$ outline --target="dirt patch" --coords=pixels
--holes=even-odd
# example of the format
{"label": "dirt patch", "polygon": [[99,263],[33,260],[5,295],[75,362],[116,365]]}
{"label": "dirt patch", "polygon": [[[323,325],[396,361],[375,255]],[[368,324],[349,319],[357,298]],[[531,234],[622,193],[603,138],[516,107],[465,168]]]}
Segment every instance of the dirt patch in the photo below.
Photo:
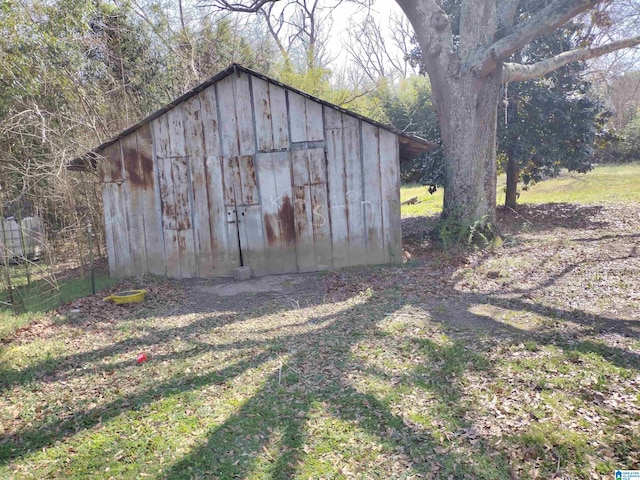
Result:
{"label": "dirt patch", "polygon": [[325,300],[323,284],[324,272],[315,273],[272,275],[241,281],[226,278],[210,279],[194,279],[184,280],[182,284],[188,293],[188,300],[183,307],[183,311],[191,310],[196,312],[219,311],[245,311],[261,308],[265,305],[276,300],[296,304],[317,304]]}
{"label": "dirt patch", "polygon": [[271,275],[258,278],[254,278],[244,281],[239,281],[199,282],[193,286],[194,293],[205,295],[214,295],[220,297],[227,297],[248,294],[279,293],[292,292],[297,290],[306,283],[310,279],[309,275],[302,274],[298,275]]}

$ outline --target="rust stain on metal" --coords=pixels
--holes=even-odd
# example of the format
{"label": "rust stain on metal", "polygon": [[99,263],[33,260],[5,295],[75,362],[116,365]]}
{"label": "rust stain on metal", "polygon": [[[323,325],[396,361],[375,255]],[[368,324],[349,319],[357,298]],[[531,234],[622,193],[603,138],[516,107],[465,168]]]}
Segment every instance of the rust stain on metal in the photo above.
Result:
{"label": "rust stain on metal", "polygon": [[191,229],[189,191],[191,187],[188,177],[188,161],[187,157],[176,157],[172,159],[173,163],[172,170],[176,208],[176,213],[177,229],[182,230]]}
{"label": "rust stain on metal", "polygon": [[140,167],[140,173],[142,177],[143,181],[143,188],[152,190],[154,186],[154,181],[153,160],[151,155],[144,151],[139,151]]}
{"label": "rust stain on metal", "polygon": [[255,172],[251,169],[249,173],[250,175],[247,183],[243,185],[243,192],[245,195],[244,202],[249,205],[256,203],[256,199],[254,198]]}
{"label": "rust stain on metal", "polygon": [[278,238],[274,230],[272,223],[274,220],[272,215],[268,214],[264,214],[263,219],[264,217],[264,222],[267,240],[269,245],[273,246],[278,243]]}
{"label": "rust stain on metal", "polygon": [[265,113],[265,117],[267,120],[271,120],[270,105],[268,100],[266,99],[262,99],[263,107]]}
{"label": "rust stain on metal", "polygon": [[138,158],[138,150],[127,144],[130,142],[124,142],[123,145],[122,151],[126,176],[133,187],[144,187],[144,178],[139,169]]}
{"label": "rust stain on metal", "polygon": [[307,221],[308,216],[307,213],[307,203],[305,199],[305,186],[297,186],[295,193],[296,221],[295,223],[298,237],[302,237]]}
{"label": "rust stain on metal", "polygon": [[111,168],[110,167],[111,173],[111,177],[113,181],[122,181],[122,163],[121,156],[118,154],[110,158],[109,164]]}
{"label": "rust stain on metal", "polygon": [[288,195],[284,195],[281,205],[278,210],[278,214],[280,219],[281,235],[282,241],[289,245],[295,244],[296,240],[296,236],[294,216],[294,208]]}
{"label": "rust stain on metal", "polygon": [[144,188],[149,189],[153,189],[155,181],[154,168],[152,154],[152,137],[150,125],[146,125],[138,131],[138,152],[140,164],[140,173],[144,180]]}
{"label": "rust stain on metal", "polygon": [[[175,221],[176,214],[175,207],[172,197],[172,193],[169,189],[165,182],[161,182],[160,190],[162,202],[162,205],[165,217]],[[167,224],[166,228],[171,228],[171,226]]]}
{"label": "rust stain on metal", "polygon": [[257,185],[256,175],[254,163],[252,158],[250,162],[249,163],[250,173],[252,184],[253,185]]}
{"label": "rust stain on metal", "polygon": [[242,198],[244,203],[250,205],[258,203],[258,192],[256,174],[255,165],[252,156],[241,156],[239,167],[242,171],[240,172],[242,193]]}
{"label": "rust stain on metal", "polygon": [[106,147],[102,153],[105,159],[103,166],[103,182],[115,182],[122,181],[122,160],[121,156],[120,141]]}
{"label": "rust stain on metal", "polygon": [[177,239],[178,249],[179,253],[182,254],[187,252],[187,250],[185,238],[183,235],[177,235]]}

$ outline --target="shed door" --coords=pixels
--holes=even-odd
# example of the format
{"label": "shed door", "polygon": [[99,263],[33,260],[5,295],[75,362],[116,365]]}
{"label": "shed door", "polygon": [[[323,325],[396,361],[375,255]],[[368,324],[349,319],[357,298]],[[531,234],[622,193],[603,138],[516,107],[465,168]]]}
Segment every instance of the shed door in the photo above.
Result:
{"label": "shed door", "polygon": [[330,217],[328,205],[326,178],[326,157],[323,147],[304,150],[295,150],[291,152],[278,152],[262,153],[255,156],[256,175],[259,186],[265,248],[266,268],[268,273],[308,272],[332,268],[332,255]]}
{"label": "shed door", "polygon": [[265,266],[267,273],[293,273],[298,272],[297,252],[297,236],[294,216],[295,204],[295,199],[293,194],[290,155],[288,152],[273,152],[269,153],[261,153],[255,156],[256,175],[260,193],[263,228],[263,236],[265,244]]}
{"label": "shed door", "polygon": [[224,195],[229,241],[233,242],[236,238],[240,254],[240,266],[247,266],[251,268],[253,275],[259,276],[267,274],[265,266],[265,250],[262,217],[258,186],[256,178],[254,160],[252,156],[223,157]]}
{"label": "shed door", "polygon": [[254,276],[322,270],[332,267],[332,252],[326,180],[325,155],[323,148],[299,151],[262,153],[253,156],[223,157],[224,185],[224,196],[229,240],[236,239],[240,254],[240,264],[251,268]]}

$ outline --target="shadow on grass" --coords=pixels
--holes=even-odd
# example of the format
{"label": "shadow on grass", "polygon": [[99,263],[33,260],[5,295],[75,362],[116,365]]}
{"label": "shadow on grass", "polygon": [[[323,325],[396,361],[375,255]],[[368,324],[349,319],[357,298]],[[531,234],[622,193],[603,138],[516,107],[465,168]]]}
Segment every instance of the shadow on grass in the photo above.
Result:
{"label": "shadow on grass", "polygon": [[[322,326],[308,333],[282,335],[262,341],[250,340],[218,345],[205,344],[197,341],[197,333],[216,327],[220,319],[207,317],[185,326],[152,333],[139,339],[117,343],[109,347],[65,357],[58,370],[50,373],[57,378],[81,374],[76,367],[119,352],[129,351],[179,336],[185,341],[193,340],[195,346],[185,351],[154,357],[154,361],[182,359],[207,351],[244,350],[251,352],[230,366],[204,374],[173,377],[141,392],[124,396],[102,406],[75,410],[64,418],[52,416],[44,422],[23,428],[16,436],[0,436],[0,458],[2,463],[14,461],[29,453],[43,449],[130,411],[138,410],[156,401],[212,385],[226,384],[251,369],[258,368],[281,355],[290,355],[283,372],[274,372],[267,377],[261,388],[242,404],[239,410],[211,429],[206,444],[193,450],[163,475],[166,479],[215,476],[222,478],[243,477],[251,473],[259,462],[266,462],[259,468],[271,478],[290,478],[305,467],[308,457],[319,469],[334,468],[323,460],[323,451],[328,445],[314,445],[314,436],[309,434],[309,422],[314,422],[314,410],[318,408],[328,412],[345,432],[329,442],[331,449],[347,458],[360,456],[364,464],[377,461],[378,453],[364,447],[371,441],[381,444],[385,454],[391,454],[400,459],[405,472],[427,474],[442,465],[459,465],[460,472],[467,472],[480,478],[491,478],[452,454],[433,452],[440,444],[426,429],[391,412],[389,405],[372,394],[361,392],[348,381],[349,374],[362,368],[351,352],[356,343],[381,335],[377,324],[386,318],[387,301],[371,300],[338,313],[309,319],[308,323]],[[444,410],[456,409],[452,416],[460,415],[460,393],[450,385],[446,387],[447,377],[453,373],[462,374],[470,358],[487,366],[480,353],[467,353],[461,344],[443,347],[427,342],[405,345],[432,359],[445,359],[441,370],[430,372],[419,370],[408,375],[398,374],[397,381],[408,382],[410,387],[431,391]],[[502,455],[491,458],[494,471],[506,476],[507,465]],[[363,439],[360,447],[354,447],[349,436],[355,432]],[[238,316],[237,321],[244,321],[254,317],[249,311]],[[283,311],[281,305],[267,313]],[[33,367],[36,372],[42,365]]]}
{"label": "shadow on grass", "polygon": [[[472,463],[444,452],[434,453],[440,444],[431,431],[392,412],[388,403],[376,396],[359,390],[348,380],[351,372],[362,370],[352,353],[352,347],[357,343],[378,334],[376,325],[382,318],[371,317],[369,304],[363,304],[330,318],[321,319],[331,323],[323,331],[285,339],[285,344],[308,348],[300,350],[287,361],[286,368],[291,374],[280,378],[279,373],[274,373],[267,378],[262,389],[254,394],[237,412],[210,430],[206,444],[197,448],[171,467],[162,477],[167,480],[212,476],[216,478],[243,478],[260,468],[262,478],[287,479],[299,475],[342,476],[332,463],[338,457],[349,459],[368,467],[379,462],[378,453],[392,455],[400,460],[403,470],[392,471],[380,463],[379,477],[416,474],[427,476],[436,473],[442,466],[455,464],[461,479],[466,473],[476,478],[496,478],[495,474],[508,475],[508,465],[502,455],[494,456],[490,473],[477,470]],[[441,370],[430,372],[421,369],[392,376],[392,382],[433,392],[442,409],[449,410],[461,427],[468,424],[460,417],[465,410],[460,404],[460,392],[447,380],[452,372],[463,373],[471,360],[488,367],[488,363],[481,353],[467,352],[459,342],[450,347],[442,347],[426,341],[412,346],[430,359],[445,362]],[[317,424],[314,412],[318,408],[328,412],[337,423],[323,426]],[[359,447],[354,437],[364,443],[382,444],[382,452]],[[371,367],[365,372],[371,376],[388,377],[386,373]]]}
{"label": "shadow on grass", "polygon": [[518,205],[516,210],[502,206],[498,210],[499,221],[508,228],[518,230],[524,226],[532,230],[539,232],[547,231],[556,228],[561,228],[575,230],[595,230],[610,227],[610,222],[597,219],[605,207],[598,205],[583,205],[575,203],[556,203],[526,204]]}

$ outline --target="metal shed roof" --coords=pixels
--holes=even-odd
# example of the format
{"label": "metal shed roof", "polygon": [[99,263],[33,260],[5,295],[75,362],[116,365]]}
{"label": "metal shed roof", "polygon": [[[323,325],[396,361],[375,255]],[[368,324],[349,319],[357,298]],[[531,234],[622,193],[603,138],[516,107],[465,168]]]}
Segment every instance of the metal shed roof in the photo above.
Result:
{"label": "metal shed roof", "polygon": [[68,163],[68,170],[86,170],[90,164],[94,166],[99,156],[98,152],[128,135],[214,84],[232,74],[241,72],[258,78],[287,90],[291,91],[316,102],[396,134],[399,138],[400,154],[400,161],[412,159],[439,146],[437,144],[408,133],[399,130],[333,104],[294,88],[267,76],[254,71],[239,64],[234,63],[228,67],[156,111],[142,120],[121,132],[112,138]]}

